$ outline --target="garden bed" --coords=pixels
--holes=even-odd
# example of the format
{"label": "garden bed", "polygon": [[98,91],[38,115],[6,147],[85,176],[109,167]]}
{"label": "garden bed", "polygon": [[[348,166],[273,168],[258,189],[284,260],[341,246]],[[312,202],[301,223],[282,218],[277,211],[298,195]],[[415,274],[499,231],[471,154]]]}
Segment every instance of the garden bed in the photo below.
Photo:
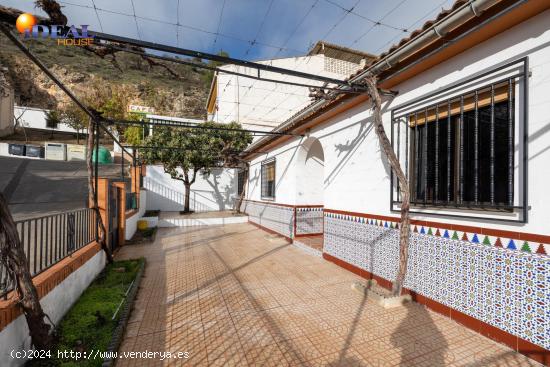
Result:
{"label": "garden bed", "polygon": [[134,235],[130,240],[125,243],[127,245],[132,245],[145,244],[154,243],[156,236],[157,231],[157,227],[152,227],[154,228],[149,228],[142,230],[138,229]]}
{"label": "garden bed", "polygon": [[148,210],[144,213],[143,217],[158,217],[160,213],[160,210]]}
{"label": "garden bed", "polygon": [[[103,353],[117,349],[137,288],[144,266],[144,259],[117,261],[107,266],[81,296],[64,317],[55,332],[55,343],[49,360],[34,360],[27,364],[33,366],[101,366],[104,361],[102,356],[95,352]],[[75,360],[75,353],[80,353],[81,359]],[[73,358],[69,355],[73,351]]]}

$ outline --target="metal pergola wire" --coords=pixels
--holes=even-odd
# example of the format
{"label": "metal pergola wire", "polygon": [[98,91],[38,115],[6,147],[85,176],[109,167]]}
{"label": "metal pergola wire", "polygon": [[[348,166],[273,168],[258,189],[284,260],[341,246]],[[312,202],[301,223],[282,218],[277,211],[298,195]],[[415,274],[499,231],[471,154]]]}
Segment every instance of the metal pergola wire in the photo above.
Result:
{"label": "metal pergola wire", "polygon": [[111,44],[107,44],[106,46],[114,50],[125,52],[169,62],[196,67],[221,73],[262,81],[299,87],[312,88],[322,88],[322,89],[334,91],[342,93],[361,93],[365,90],[363,86],[356,85],[352,86],[345,84],[345,86],[349,86],[349,88],[345,89],[333,87],[315,85],[296,82],[291,82],[285,79],[280,80],[276,79],[261,77],[259,70],[256,76],[211,66],[195,62],[177,58],[152,54],[133,48],[126,48]]}
{"label": "metal pergola wire", "polygon": [[102,121],[108,124],[113,125],[137,126],[148,127],[154,126],[194,129],[221,131],[231,131],[237,133],[249,133],[258,136],[269,135],[292,136],[304,137],[302,134],[296,134],[285,132],[278,132],[259,130],[244,129],[236,130],[231,128],[227,128],[215,126],[206,126],[202,124],[195,124],[187,122],[174,121],[170,120],[163,120],[156,118],[152,121],[139,121],[119,120],[103,119]]}
{"label": "metal pergola wire", "polygon": [[[317,0],[311,5],[282,45],[271,44],[257,40],[258,36],[253,39],[246,39],[222,32],[218,23],[217,31],[210,31],[199,27],[181,23],[179,15],[180,3],[178,0],[176,8],[176,22],[157,19],[149,16],[139,15],[135,11],[135,7],[132,1],[132,14],[126,12],[106,9],[98,6],[92,0],[92,6],[68,1],[57,1],[61,4],[79,8],[90,9],[94,11],[102,28],[99,12],[134,18],[137,29],[137,20],[147,21],[165,25],[176,26],[176,37],[179,38],[179,29],[182,28],[202,33],[216,37],[221,37],[248,44],[251,48],[257,45],[277,50],[275,57],[283,50],[301,54],[307,52],[307,50],[300,50],[293,48],[287,47],[288,42],[297,31],[314,8],[316,7],[320,0]],[[400,27],[384,22],[385,16],[377,20],[366,16],[356,11],[353,7],[348,9],[334,1],[330,0],[324,0],[322,1],[341,10],[346,14],[351,14],[369,23],[374,27],[382,27],[407,34],[412,27]],[[433,9],[438,9],[448,1],[444,1]],[[223,16],[221,12],[220,21]],[[401,2],[396,8],[402,5]]]}
{"label": "metal pergola wire", "polygon": [[[192,50],[151,42],[138,40],[126,37],[98,32],[88,31],[88,34],[96,40],[112,43],[118,43],[150,50],[165,52],[171,54],[210,60],[220,62],[226,64],[231,64],[256,69],[258,74],[257,77],[260,78],[262,71],[294,76],[308,80],[313,80],[344,87],[356,88],[359,90],[366,90],[366,87],[360,84],[352,84],[348,81],[303,72],[245,60]],[[148,58],[151,55],[147,54]]]}
{"label": "metal pergola wire", "polygon": [[[95,153],[97,158],[99,154],[99,140],[100,128],[116,142],[122,149],[121,174],[124,175],[124,156],[125,152],[136,161],[135,151],[131,152],[127,150],[108,128],[109,125],[117,124],[121,125],[158,126],[191,129],[203,129],[231,131],[249,133],[256,135],[273,135],[302,136],[297,134],[245,129],[235,131],[235,129],[200,125],[176,121],[161,121],[157,120],[148,122],[140,121],[116,121],[105,118],[98,112],[89,108],[54,74],[48,68],[39,58],[30,51],[12,31],[9,25],[1,23],[0,30],[38,67],[89,117],[94,126],[95,142]],[[260,70],[281,73],[286,73],[305,78],[310,78],[316,80],[327,79],[340,84],[347,84],[347,82],[340,81],[309,74],[236,59],[173,47],[135,40],[101,33],[97,33],[93,35],[105,41],[115,42],[121,44],[128,44],[132,46],[149,48],[159,51],[163,51],[209,59],[217,61],[228,61],[251,67],[257,67],[259,77]],[[95,184],[97,188],[98,182],[98,159],[96,158],[94,170]],[[94,203],[97,207],[97,190],[94,195]],[[184,60],[166,58],[173,62]],[[158,58],[158,55],[145,55],[148,57],[153,56]],[[120,51],[127,51],[125,48]]]}
{"label": "metal pergola wire", "polygon": [[[178,15],[175,23],[146,16],[134,14],[130,14],[125,12],[115,10],[111,10],[99,7],[82,4],[66,1],[57,1],[61,4],[71,6],[78,8],[89,9],[108,14],[118,15],[133,18],[137,20],[142,20],[164,25],[175,26],[177,30],[176,35],[179,39],[179,29],[181,28],[202,33],[207,35],[216,36],[251,45],[252,40],[246,39],[233,35],[227,33],[210,31],[199,27],[181,23],[179,19],[179,0],[176,11]],[[260,41],[256,41],[255,44],[277,50],[283,50],[298,53],[304,53],[308,50],[300,50],[288,47],[285,45],[276,45]]]}
{"label": "metal pergola wire", "polygon": [[[178,147],[174,147],[170,146],[168,147],[145,145],[125,145],[121,147],[132,149],[150,149],[171,150],[184,150],[187,148]],[[230,154],[255,153],[263,154],[267,154],[270,152],[259,150],[248,150],[244,149],[246,150],[230,150],[226,151]]]}

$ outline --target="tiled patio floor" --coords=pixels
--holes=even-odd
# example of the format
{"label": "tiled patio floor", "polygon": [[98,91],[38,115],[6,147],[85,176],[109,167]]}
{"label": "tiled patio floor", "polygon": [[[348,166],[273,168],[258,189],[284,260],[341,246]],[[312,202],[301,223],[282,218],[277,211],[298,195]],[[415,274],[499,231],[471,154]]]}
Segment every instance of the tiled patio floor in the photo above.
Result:
{"label": "tiled patio floor", "polygon": [[207,227],[160,229],[155,244],[123,247],[116,257],[121,258],[147,257],[147,267],[130,321],[120,351],[189,352],[189,360],[119,359],[117,366],[181,365],[185,362],[191,366],[393,366],[502,366],[537,365],[525,357],[416,304],[387,311],[351,290],[350,286],[358,277],[318,257],[313,256],[248,224],[235,224],[221,227]]}
{"label": "tiled patio floor", "polygon": [[294,240],[296,240],[305,245],[309,247],[322,253],[323,249],[323,236],[322,234],[320,235],[319,235],[299,237]]}

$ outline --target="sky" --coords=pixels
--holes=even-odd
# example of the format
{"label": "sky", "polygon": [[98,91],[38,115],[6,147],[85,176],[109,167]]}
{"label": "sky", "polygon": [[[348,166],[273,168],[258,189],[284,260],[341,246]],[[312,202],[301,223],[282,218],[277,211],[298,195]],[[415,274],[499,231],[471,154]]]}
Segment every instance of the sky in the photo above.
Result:
{"label": "sky", "polygon": [[[203,52],[216,53],[223,49],[233,57],[249,60],[258,60],[303,55],[319,40],[323,40],[374,54],[380,54],[428,20],[432,19],[444,8],[449,8],[454,0],[116,0],[70,0],[59,1],[70,24],[88,24],[91,30],[114,34]],[[1,5],[12,7],[39,15],[46,15],[34,7],[34,0],[0,0]]]}

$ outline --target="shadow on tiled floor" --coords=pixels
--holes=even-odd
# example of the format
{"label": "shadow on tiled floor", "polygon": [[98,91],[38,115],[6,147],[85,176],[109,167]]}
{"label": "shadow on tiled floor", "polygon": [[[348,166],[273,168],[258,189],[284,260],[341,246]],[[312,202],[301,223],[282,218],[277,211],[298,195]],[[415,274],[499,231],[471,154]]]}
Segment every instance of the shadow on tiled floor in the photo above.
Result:
{"label": "shadow on tiled floor", "polygon": [[276,240],[247,223],[213,227],[160,229],[154,245],[123,247],[116,257],[129,258],[144,256],[147,260],[146,272],[120,351],[189,352],[189,359],[127,359],[118,361],[117,366],[157,366],[186,364],[192,366],[493,366],[537,365],[525,357],[470,331],[456,323],[417,304],[386,310],[350,289],[350,284],[360,278],[342,269],[281,240]]}

